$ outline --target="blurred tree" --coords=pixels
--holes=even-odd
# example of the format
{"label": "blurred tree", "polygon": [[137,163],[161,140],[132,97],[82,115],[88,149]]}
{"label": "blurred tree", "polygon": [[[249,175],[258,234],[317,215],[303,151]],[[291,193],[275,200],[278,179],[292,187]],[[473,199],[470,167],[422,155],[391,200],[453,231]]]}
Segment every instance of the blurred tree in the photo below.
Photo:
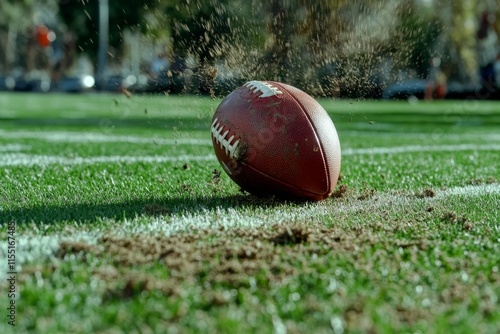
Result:
{"label": "blurred tree", "polygon": [[[98,42],[99,0],[68,0],[60,2],[60,16],[63,21],[77,36],[77,45],[80,51],[87,53],[95,61],[97,56]],[[159,1],[155,0],[141,0],[129,1],[109,0],[109,45],[119,54],[113,54],[110,56],[119,58],[122,50],[123,36],[123,30],[128,29],[139,32],[144,33],[148,32],[148,23],[146,19],[150,11],[154,10]]]}
{"label": "blurred tree", "polygon": [[300,52],[300,49],[296,49],[295,38],[298,33],[298,20],[297,16],[301,13],[302,5],[297,1],[272,0],[267,4],[268,10],[267,9],[268,16],[267,29],[270,34],[271,42],[264,59],[260,62],[265,65],[264,70],[270,79],[287,82],[292,82],[293,70],[298,70],[296,60],[297,60],[296,53]]}
{"label": "blurred tree", "polygon": [[37,0],[2,0],[0,3],[0,29],[7,29],[13,25],[15,26],[26,27],[32,24],[34,20],[33,15],[37,8],[50,7],[54,7],[58,0],[47,0],[43,1]]}
{"label": "blurred tree", "polygon": [[399,7],[400,24],[396,27],[394,35],[391,41],[395,58],[395,62],[398,68],[413,71],[417,78],[425,79],[428,75],[429,70],[432,58],[437,56],[436,45],[438,38],[443,30],[440,18],[436,16],[434,11],[421,9],[414,1],[407,1]]}
{"label": "blurred tree", "polygon": [[218,57],[222,57],[224,48],[229,44],[234,44],[234,39],[238,37],[236,33],[232,33],[232,29],[231,22],[234,18],[228,10],[228,4],[229,0],[217,1],[202,1],[192,2],[188,0],[179,0],[177,1],[169,1],[165,9],[170,25],[170,31],[175,52],[185,54],[190,53],[197,56],[199,61],[205,63],[211,63]]}
{"label": "blurred tree", "polygon": [[[8,71],[17,66],[28,67],[28,71],[33,68],[33,58],[47,58],[45,54],[35,55],[34,43],[36,30],[36,26],[43,24],[54,24],[54,18],[58,8],[58,0],[4,0],[0,2],[0,71]],[[18,54],[24,54],[24,57],[18,57]]]}
{"label": "blurred tree", "polygon": [[[265,2],[254,0],[143,0],[126,2],[110,1],[110,43],[116,60],[121,61],[122,31],[128,29],[152,39],[169,36],[172,42],[173,57],[177,59],[195,58],[198,84],[209,87],[216,76],[237,73],[241,79],[269,79],[285,81],[302,87],[314,94],[333,95],[343,90],[342,95],[356,96],[369,94],[371,85],[378,85],[373,79],[385,61],[390,69],[426,77],[431,57],[438,55],[443,56],[443,64],[449,64],[451,78],[470,83],[476,75],[475,50],[475,33],[479,12],[485,8],[482,0],[466,0],[458,2],[451,0],[368,0],[272,0]],[[29,40],[28,28],[40,19],[40,10],[59,11],[60,17],[77,36],[79,50],[88,54],[95,60],[98,46],[98,0],[2,0],[0,6],[0,64],[5,68],[16,58],[14,49],[20,39]],[[500,15],[500,7],[495,0],[491,0],[488,7]],[[500,19],[496,27],[500,30]]]}
{"label": "blurred tree", "polygon": [[243,49],[249,48],[249,40],[253,38],[252,34],[256,31],[251,15],[255,14],[250,1],[212,0],[174,0],[162,2],[163,6],[162,12],[166,17],[167,25],[171,36],[173,53],[176,57],[184,58],[190,55],[194,57],[196,62],[195,75],[196,83],[202,91],[207,92],[213,90],[213,84],[218,74],[216,63],[229,63],[242,65],[240,60],[245,57]]}
{"label": "blurred tree", "polygon": [[445,47],[441,50],[445,63],[448,63],[449,71],[448,75],[450,79],[468,83],[474,82],[477,78],[477,67],[475,50],[476,38],[476,29],[479,16],[478,4],[478,0],[466,0],[458,2],[451,0],[437,0],[434,9],[440,14],[440,18],[446,28],[443,32],[442,37],[442,45]]}
{"label": "blurred tree", "polygon": [[17,42],[19,34],[26,30],[32,23],[33,12],[36,4],[35,0],[2,0],[0,4],[0,71],[5,71],[11,68],[15,60],[17,51]]}
{"label": "blurred tree", "polygon": [[386,0],[359,1],[355,0],[340,0],[336,1],[322,0],[315,1],[307,0],[273,0],[268,3],[262,16],[267,18],[267,30],[270,36],[269,41],[264,51],[263,71],[271,79],[284,81],[298,86],[315,95],[338,95],[341,88],[354,96],[368,94],[368,86],[367,81],[375,64],[374,56],[381,48],[382,42],[386,40],[392,23],[383,16],[387,13],[386,3],[392,3]]}

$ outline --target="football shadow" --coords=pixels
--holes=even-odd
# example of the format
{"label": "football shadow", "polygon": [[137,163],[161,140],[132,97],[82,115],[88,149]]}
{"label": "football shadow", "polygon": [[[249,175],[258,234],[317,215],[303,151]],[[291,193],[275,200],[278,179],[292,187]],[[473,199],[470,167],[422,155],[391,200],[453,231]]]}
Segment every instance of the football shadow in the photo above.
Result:
{"label": "football shadow", "polygon": [[167,220],[170,215],[193,214],[218,208],[224,209],[235,208],[268,208],[291,202],[270,197],[257,197],[245,194],[236,194],[236,195],[217,197],[206,197],[200,196],[159,199],[155,198],[147,198],[111,203],[87,203],[63,205],[41,205],[25,208],[6,210],[0,213],[0,224],[6,224],[12,222],[19,224],[33,223],[50,224],[61,222],[93,223],[99,220],[111,219],[121,221],[138,217],[163,217]]}

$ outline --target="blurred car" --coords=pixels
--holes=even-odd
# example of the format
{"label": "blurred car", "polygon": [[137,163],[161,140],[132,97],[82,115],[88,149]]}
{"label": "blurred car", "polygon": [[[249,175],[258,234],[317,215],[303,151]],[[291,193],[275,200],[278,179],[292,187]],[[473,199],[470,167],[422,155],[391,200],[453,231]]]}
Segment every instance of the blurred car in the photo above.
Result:
{"label": "blurred car", "polygon": [[13,79],[16,81],[12,90],[18,92],[46,92],[50,91],[51,87],[51,82],[49,78],[45,77],[36,77],[20,76]]}
{"label": "blurred car", "polygon": [[147,84],[146,91],[150,93],[170,92],[171,88],[171,78],[165,73],[166,74],[159,75],[154,78],[149,78]]}
{"label": "blurred car", "polygon": [[428,81],[420,79],[415,79],[396,83],[389,85],[382,93],[383,99],[407,99],[411,97],[415,97],[419,99],[424,98],[426,88]]}
{"label": "blurred car", "polygon": [[10,91],[14,89],[15,84],[15,80],[13,77],[9,76],[0,76],[0,91]]}
{"label": "blurred car", "polygon": [[122,84],[124,88],[132,92],[141,93],[145,92],[147,90],[148,86],[148,76],[144,74],[135,75],[133,74],[128,74],[124,79]]}
{"label": "blurred car", "polygon": [[90,90],[94,87],[95,83],[95,79],[90,75],[86,75],[82,76],[66,76],[60,79],[54,89],[56,91],[70,93],[79,93]]}
{"label": "blurred car", "polygon": [[100,80],[96,78],[95,85],[96,90],[100,91],[115,92],[120,92],[124,87],[124,77],[118,74],[115,74],[107,76]]}
{"label": "blurred car", "polygon": [[[458,100],[469,99],[474,99],[478,100],[485,99],[496,100],[500,99],[500,90],[497,86],[496,89],[493,87],[487,90],[477,85],[471,84],[463,84],[459,82],[452,81],[447,83],[447,90],[444,99],[454,99]],[[425,95],[425,91],[428,81],[426,80],[411,80],[389,85],[383,92],[382,98],[387,99],[408,99],[413,98],[422,99]]]}
{"label": "blurred car", "polygon": [[498,89],[500,89],[500,53],[498,57],[497,56],[497,61],[495,63],[495,70],[496,84]]}

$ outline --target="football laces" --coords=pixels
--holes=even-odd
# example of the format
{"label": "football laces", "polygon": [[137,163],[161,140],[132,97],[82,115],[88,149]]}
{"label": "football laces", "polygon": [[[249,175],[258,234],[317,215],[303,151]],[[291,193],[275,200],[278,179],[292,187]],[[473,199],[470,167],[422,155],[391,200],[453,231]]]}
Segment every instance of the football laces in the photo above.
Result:
{"label": "football laces", "polygon": [[229,158],[234,158],[237,148],[240,143],[239,139],[235,140],[235,134],[226,139],[230,131],[228,128],[224,132],[224,127],[219,121],[217,117],[211,125],[211,131],[213,139],[215,140],[217,144],[220,144],[220,148],[225,150],[226,155],[229,155]]}
{"label": "football laces", "polygon": [[278,89],[279,88],[274,86],[269,83],[261,81],[250,81],[243,85],[250,89],[254,93],[258,93],[260,92],[259,98],[271,97],[272,96],[282,95],[284,93]]}

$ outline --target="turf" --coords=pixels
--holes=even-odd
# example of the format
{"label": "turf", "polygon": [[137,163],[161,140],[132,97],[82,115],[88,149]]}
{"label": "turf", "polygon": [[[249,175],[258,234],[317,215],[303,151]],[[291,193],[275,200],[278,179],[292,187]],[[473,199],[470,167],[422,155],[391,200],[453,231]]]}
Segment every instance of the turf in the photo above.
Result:
{"label": "turf", "polygon": [[500,282],[499,263],[500,245],[500,166],[500,102],[468,101],[410,102],[319,100],[334,120],[342,145],[342,177],[333,197],[318,203],[285,202],[275,198],[257,198],[241,191],[223,172],[213,154],[209,130],[211,118],[220,100],[193,96],[58,95],[0,94],[0,162],[1,284],[0,306],[5,310],[10,301],[6,293],[8,226],[15,226],[17,279],[16,328],[9,326],[4,315],[0,332],[75,333],[99,332],[218,333],[298,333],[355,332],[498,333]]}

